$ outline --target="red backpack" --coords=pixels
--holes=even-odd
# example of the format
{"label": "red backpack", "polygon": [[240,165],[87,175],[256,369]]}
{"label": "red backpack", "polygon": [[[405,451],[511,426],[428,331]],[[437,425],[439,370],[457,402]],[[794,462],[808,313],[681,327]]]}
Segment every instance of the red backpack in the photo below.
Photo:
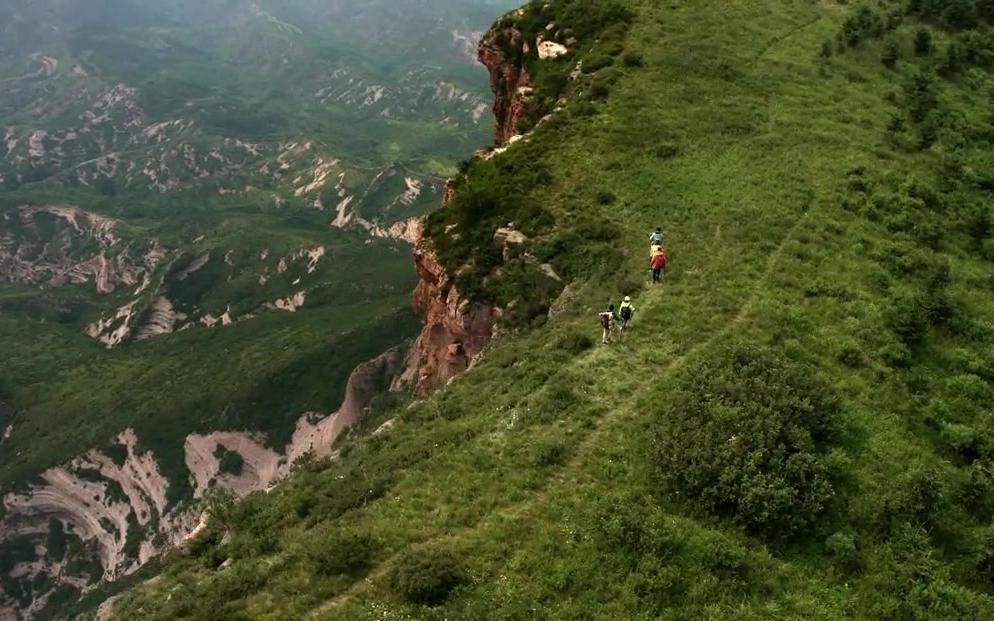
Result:
{"label": "red backpack", "polygon": [[605,312],[600,315],[601,324],[604,329],[609,329],[611,325],[611,315],[609,312]]}

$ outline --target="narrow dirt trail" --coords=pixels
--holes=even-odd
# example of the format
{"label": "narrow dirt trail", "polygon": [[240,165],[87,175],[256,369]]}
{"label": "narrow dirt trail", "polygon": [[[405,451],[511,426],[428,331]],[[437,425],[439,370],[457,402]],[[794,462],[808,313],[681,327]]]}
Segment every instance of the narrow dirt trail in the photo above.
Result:
{"label": "narrow dirt trail", "polygon": [[[731,335],[751,314],[756,301],[773,273],[787,245],[807,221],[813,209],[805,209],[767,257],[762,273],[753,281],[753,285],[740,308],[719,330],[673,359],[656,374],[642,379],[626,401],[614,405],[572,450],[572,456],[543,487],[520,501],[493,511],[475,524],[441,534],[418,545],[444,544],[472,537],[486,537],[491,530],[526,517],[533,511],[537,511],[551,499],[576,481],[592,455],[605,441],[635,417],[642,394],[661,377],[676,372],[697,356]],[[338,596],[310,612],[305,618],[321,620],[324,613],[328,613],[355,599],[364,592],[371,591],[392,570],[403,551],[399,551],[380,563],[373,572]],[[596,370],[616,363],[616,354],[608,347],[598,347],[588,354],[580,364],[587,369]],[[641,297],[640,313],[661,312],[666,286],[650,288]],[[594,385],[593,392],[599,392],[599,385]]]}

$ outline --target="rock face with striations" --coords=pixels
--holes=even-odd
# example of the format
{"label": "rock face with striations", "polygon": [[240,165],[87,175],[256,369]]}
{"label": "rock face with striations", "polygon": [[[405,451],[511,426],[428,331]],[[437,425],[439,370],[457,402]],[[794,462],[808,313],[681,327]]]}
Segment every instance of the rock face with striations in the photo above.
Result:
{"label": "rock face with striations", "polygon": [[528,114],[528,100],[533,90],[530,76],[526,66],[519,62],[514,62],[508,58],[506,50],[520,50],[527,55],[529,45],[518,30],[512,27],[496,27],[487,33],[480,44],[478,56],[479,60],[488,70],[490,74],[491,88],[495,97],[493,111],[495,118],[495,141],[498,147],[506,145],[517,132],[518,122]]}
{"label": "rock face with striations", "polygon": [[[470,368],[474,360],[492,339],[502,312],[499,308],[469,300],[460,293],[454,281],[454,275],[448,274],[428,240],[418,239],[413,256],[419,280],[414,296],[414,306],[424,321],[424,328],[411,351],[407,369],[400,380],[412,387],[416,396],[423,397],[442,387],[449,380]],[[494,94],[495,138],[497,146],[505,146],[516,133],[516,125],[527,113],[527,103],[531,90],[530,78],[525,67],[508,59],[503,50],[508,45],[524,49],[527,44],[519,32],[512,28],[495,28],[484,37],[479,48],[479,60],[489,70]],[[454,186],[450,181],[445,188],[443,209],[449,204],[454,194]]]}
{"label": "rock face with striations", "polygon": [[415,264],[420,279],[414,295],[415,307],[424,320],[424,327],[412,350],[408,370],[403,379],[412,385],[417,396],[426,396],[469,368],[475,358],[492,338],[501,310],[492,306],[470,301],[461,295],[451,277],[439,261],[434,251],[426,242],[421,241],[415,251]]}

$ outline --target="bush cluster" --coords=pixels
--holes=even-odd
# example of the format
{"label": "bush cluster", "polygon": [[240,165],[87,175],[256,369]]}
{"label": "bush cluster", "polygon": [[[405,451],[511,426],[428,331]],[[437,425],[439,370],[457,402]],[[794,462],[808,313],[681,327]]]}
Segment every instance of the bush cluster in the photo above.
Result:
{"label": "bush cluster", "polygon": [[751,345],[736,345],[699,364],[668,401],[669,405],[657,418],[652,457],[657,478],[664,491],[684,497],[703,513],[728,517],[757,534],[773,535],[794,533],[814,522],[822,513],[835,493],[823,452],[833,435],[838,404],[830,389],[809,371],[766,349]]}
{"label": "bush cluster", "polygon": [[392,590],[405,601],[412,604],[435,606],[444,603],[454,589],[468,580],[457,558],[452,554],[446,551],[428,548],[429,549],[411,550],[404,553],[397,563],[390,576],[389,581]]}
{"label": "bush cluster", "polygon": [[909,0],[907,6],[908,14],[949,28],[959,30],[975,28],[982,22],[994,23],[994,1],[990,0]]}
{"label": "bush cluster", "polygon": [[358,577],[366,573],[369,568],[378,545],[375,539],[365,534],[346,533],[337,530],[322,533],[315,545],[308,551],[309,559],[316,573],[326,576],[334,576],[343,575],[351,577]]}

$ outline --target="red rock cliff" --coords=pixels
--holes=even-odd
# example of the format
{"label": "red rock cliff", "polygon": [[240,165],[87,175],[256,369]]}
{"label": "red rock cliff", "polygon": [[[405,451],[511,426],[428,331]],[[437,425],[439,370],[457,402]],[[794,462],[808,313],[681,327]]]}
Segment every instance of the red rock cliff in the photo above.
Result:
{"label": "red rock cliff", "polygon": [[526,55],[528,51],[528,42],[524,41],[520,32],[513,28],[494,28],[488,32],[480,44],[478,58],[490,73],[491,87],[495,97],[493,111],[495,118],[495,141],[498,146],[505,146],[515,134],[518,121],[527,114],[527,103],[532,91],[532,83],[526,67],[518,62],[512,62],[507,58],[505,50],[521,50]]}
{"label": "red rock cliff", "polygon": [[460,294],[452,279],[438,260],[435,252],[424,240],[416,246],[415,263],[420,280],[414,295],[415,307],[424,319],[424,327],[412,350],[408,369],[403,379],[412,384],[416,396],[423,397],[440,388],[451,378],[464,372],[470,367],[474,359],[492,339],[497,322],[501,315],[500,309],[487,305],[469,301]]}
{"label": "red rock cliff", "polygon": [[[428,240],[417,241],[414,258],[419,280],[414,296],[414,305],[424,321],[424,327],[411,352],[407,369],[401,380],[412,386],[416,396],[423,397],[444,386],[447,381],[467,370],[482,350],[492,339],[502,310],[489,305],[472,302],[460,294],[452,276],[446,272]],[[527,102],[531,92],[530,78],[526,69],[506,57],[504,49],[527,49],[527,44],[517,30],[495,28],[485,36],[479,47],[479,61],[489,69],[494,96],[495,140],[498,146],[505,146],[515,133],[517,122],[527,114]],[[450,182],[445,188],[443,208],[452,200],[454,185]]]}

